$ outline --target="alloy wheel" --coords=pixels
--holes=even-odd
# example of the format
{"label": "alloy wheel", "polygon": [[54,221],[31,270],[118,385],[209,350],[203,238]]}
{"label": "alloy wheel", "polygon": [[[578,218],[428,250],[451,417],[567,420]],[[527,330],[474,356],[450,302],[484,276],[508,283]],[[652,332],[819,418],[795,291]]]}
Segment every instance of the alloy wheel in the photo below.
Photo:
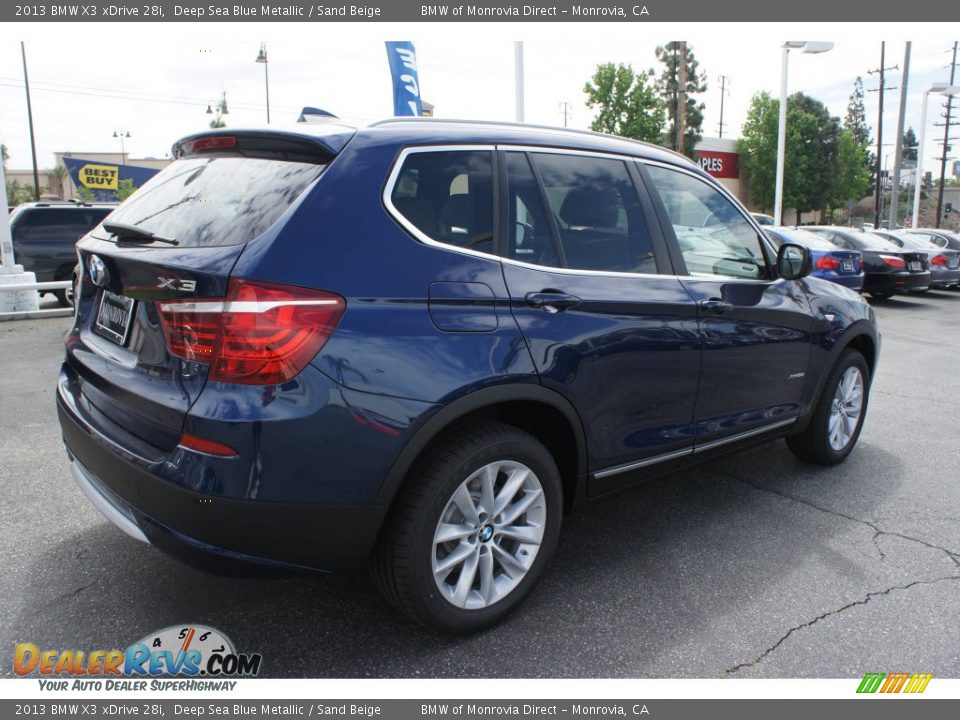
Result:
{"label": "alloy wheel", "polygon": [[432,570],[435,582],[443,597],[455,607],[471,610],[486,608],[502,599],[517,587],[532,567],[543,540],[546,523],[547,503],[540,480],[528,466],[514,461],[495,461],[482,466],[459,485],[447,502],[435,530],[432,547]]}
{"label": "alloy wheel", "polygon": [[831,448],[838,453],[848,445],[856,431],[862,412],[864,393],[864,385],[863,376],[859,368],[853,366],[846,369],[837,385],[832,402],[828,425],[828,437]]}

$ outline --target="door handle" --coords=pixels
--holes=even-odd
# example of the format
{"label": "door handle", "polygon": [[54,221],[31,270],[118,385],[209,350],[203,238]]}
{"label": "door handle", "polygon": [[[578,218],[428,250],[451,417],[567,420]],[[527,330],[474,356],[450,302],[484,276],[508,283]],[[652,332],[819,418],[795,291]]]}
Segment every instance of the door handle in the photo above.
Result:
{"label": "door handle", "polygon": [[550,312],[557,312],[578,306],[581,302],[581,298],[573,295],[557,291],[544,291],[542,292],[533,292],[529,293],[525,296],[525,300],[528,305],[535,308],[540,308]]}
{"label": "door handle", "polygon": [[733,305],[719,298],[710,298],[699,302],[699,307],[704,311],[715,315],[719,315],[733,309]]}

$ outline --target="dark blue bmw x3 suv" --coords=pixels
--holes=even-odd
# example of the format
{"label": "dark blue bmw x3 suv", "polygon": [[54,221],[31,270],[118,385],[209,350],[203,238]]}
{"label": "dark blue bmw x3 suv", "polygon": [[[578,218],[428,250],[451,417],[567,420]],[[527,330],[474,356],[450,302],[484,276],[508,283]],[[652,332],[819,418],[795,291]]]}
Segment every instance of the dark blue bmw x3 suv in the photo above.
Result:
{"label": "dark blue bmw x3 suv", "polygon": [[58,386],[58,409],[73,478],[99,509],[128,534],[192,562],[215,567],[262,565],[337,571],[368,563],[387,599],[420,623],[453,632],[476,630],[504,617],[530,591],[554,552],[563,516],[586,503],[664,472],[783,435],[798,456],[824,465],[842,461],[855,445],[863,422],[880,343],[873,313],[852,291],[809,276],[809,250],[786,242],[776,253],[752,218],[721,186],[686,159],[657,147],[602,135],[523,126],[416,119],[387,121],[359,129],[333,124],[204,132],[175,143],[173,162],[78,243],[82,281]]}

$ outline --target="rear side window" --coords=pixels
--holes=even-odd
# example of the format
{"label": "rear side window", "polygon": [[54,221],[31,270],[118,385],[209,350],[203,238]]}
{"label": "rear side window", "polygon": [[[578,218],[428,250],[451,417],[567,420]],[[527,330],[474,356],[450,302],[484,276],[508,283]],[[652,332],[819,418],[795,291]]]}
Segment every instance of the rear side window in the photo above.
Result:
{"label": "rear side window", "polygon": [[438,242],[488,253],[493,251],[493,191],[492,152],[477,150],[412,152],[406,157],[391,190],[391,203],[398,213],[409,223],[426,236]]}
{"label": "rear side window", "polygon": [[111,212],[112,208],[36,208],[26,212],[16,220],[13,229],[14,239],[19,242],[52,242],[77,241],[91,229],[96,226]]}
{"label": "rear side window", "polygon": [[560,261],[564,267],[587,270],[644,273],[653,274],[657,272],[651,241],[636,192],[625,163],[621,160],[573,155],[534,153],[530,156],[539,175],[559,237]]}
{"label": "rear side window", "polygon": [[266,231],[293,202],[321,173],[326,166],[311,163],[237,157],[202,157],[177,160],[152,178],[115,212],[110,220],[141,227],[163,237],[176,239],[181,247],[243,245]]}

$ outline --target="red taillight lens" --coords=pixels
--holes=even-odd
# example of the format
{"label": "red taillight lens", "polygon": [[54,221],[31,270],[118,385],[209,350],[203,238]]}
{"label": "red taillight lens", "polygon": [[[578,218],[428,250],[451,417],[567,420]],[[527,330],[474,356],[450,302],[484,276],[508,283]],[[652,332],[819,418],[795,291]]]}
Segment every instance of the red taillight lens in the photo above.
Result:
{"label": "red taillight lens", "polygon": [[936,255],[930,260],[930,264],[933,265],[945,267],[949,264],[947,257],[943,255]]}
{"label": "red taillight lens", "polygon": [[200,138],[190,142],[187,145],[188,152],[197,153],[207,151],[211,151],[235,148],[238,140],[235,136],[214,136],[212,137]]}
{"label": "red taillight lens", "polygon": [[906,262],[901,258],[896,256],[884,255],[879,255],[885,264],[892,268],[899,269],[906,269]]}
{"label": "red taillight lens", "polygon": [[822,255],[816,262],[816,268],[823,270],[834,270],[840,267],[840,261],[836,258],[830,255]]}
{"label": "red taillight lens", "polygon": [[327,292],[253,281],[236,279],[229,282],[227,299],[161,302],[159,307],[164,333],[169,351],[179,357],[210,365],[209,379],[218,381],[248,384],[272,384],[285,382],[298,374],[319,351],[337,325],[345,307],[343,297]]}
{"label": "red taillight lens", "polygon": [[225,457],[233,457],[238,454],[236,450],[227,445],[190,434],[184,433],[181,438],[179,445],[188,449],[207,454]]}

